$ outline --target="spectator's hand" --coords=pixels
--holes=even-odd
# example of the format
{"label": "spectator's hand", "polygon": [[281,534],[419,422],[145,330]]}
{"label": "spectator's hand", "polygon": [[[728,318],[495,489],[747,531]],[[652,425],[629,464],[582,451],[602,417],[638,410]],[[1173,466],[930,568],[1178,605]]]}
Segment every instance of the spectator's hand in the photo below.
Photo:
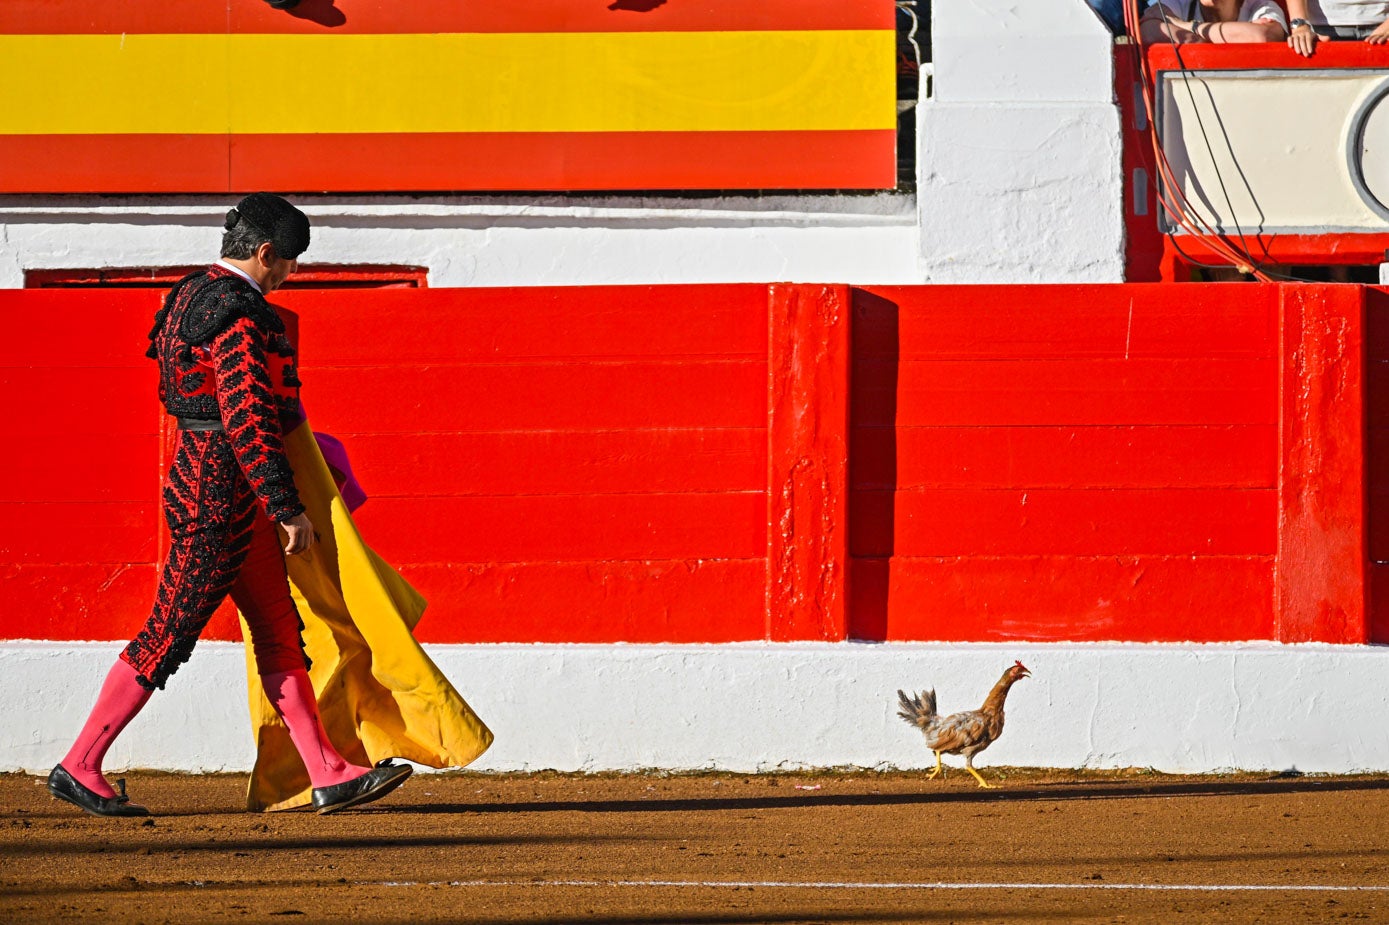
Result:
{"label": "spectator's hand", "polygon": [[1366,37],[1365,41],[1371,44],[1389,44],[1389,19],[1379,25],[1370,35]]}
{"label": "spectator's hand", "polygon": [[1305,57],[1313,56],[1319,37],[1310,25],[1303,24],[1298,26],[1291,31],[1288,38],[1288,45],[1297,53]]}
{"label": "spectator's hand", "polygon": [[286,533],[286,543],[283,549],[287,555],[294,555],[305,551],[312,547],[316,538],[311,522],[305,513],[300,513],[294,517],[279,523]]}

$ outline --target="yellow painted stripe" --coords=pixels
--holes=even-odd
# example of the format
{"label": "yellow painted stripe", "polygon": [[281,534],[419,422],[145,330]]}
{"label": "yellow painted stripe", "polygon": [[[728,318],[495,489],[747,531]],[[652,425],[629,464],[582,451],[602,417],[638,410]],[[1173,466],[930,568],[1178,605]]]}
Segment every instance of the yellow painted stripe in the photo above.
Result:
{"label": "yellow painted stripe", "polygon": [[161,133],[663,131],[888,129],[895,126],[893,33],[885,31],[332,35],[134,35],[0,36],[0,87],[8,88],[0,108],[0,134]]}

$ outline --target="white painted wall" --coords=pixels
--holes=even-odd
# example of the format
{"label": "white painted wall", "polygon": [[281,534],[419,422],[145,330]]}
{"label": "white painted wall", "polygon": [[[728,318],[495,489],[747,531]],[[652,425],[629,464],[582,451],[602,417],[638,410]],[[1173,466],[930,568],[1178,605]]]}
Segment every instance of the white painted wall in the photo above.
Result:
{"label": "white painted wall", "polygon": [[[716,769],[746,771],[819,767],[922,768],[933,760],[916,732],[895,717],[895,690],[935,687],[942,712],[976,708],[1005,668],[1019,658],[1034,672],[1010,694],[1004,736],[979,758],[978,764],[1073,768],[1149,767],[1168,772],[1208,772],[1233,769],[1320,772],[1389,771],[1389,692],[1383,682],[1389,660],[1386,648],[1257,644],[1182,646],[1114,644],[849,644],[429,646],[427,651],[496,733],[496,744],[472,767],[492,771],[537,770]],[[247,712],[243,653],[239,644],[204,644],[114,745],[107,767],[245,771],[253,757]],[[0,771],[45,772],[65,754],[120,646],[109,643],[9,643],[0,648],[0,701],[8,706],[0,723]]]}
{"label": "white painted wall", "polygon": [[[1112,101],[1111,37],[1082,0],[954,0],[934,3],[935,96],[919,106],[919,195],[741,196],[718,198],[579,196],[295,196],[315,221],[314,241],[305,259],[316,264],[408,264],[428,267],[431,286],[503,286],[787,281],[861,284],[1123,281],[1119,114]],[[228,197],[0,196],[0,288],[20,287],[25,269],[194,265],[214,257]]]}
{"label": "white painted wall", "polygon": [[918,108],[919,198],[923,268],[926,281],[956,283],[1123,282],[1124,245],[1120,114],[1113,97],[1113,37],[1087,4],[1078,0],[952,0],[933,4],[933,92]]}

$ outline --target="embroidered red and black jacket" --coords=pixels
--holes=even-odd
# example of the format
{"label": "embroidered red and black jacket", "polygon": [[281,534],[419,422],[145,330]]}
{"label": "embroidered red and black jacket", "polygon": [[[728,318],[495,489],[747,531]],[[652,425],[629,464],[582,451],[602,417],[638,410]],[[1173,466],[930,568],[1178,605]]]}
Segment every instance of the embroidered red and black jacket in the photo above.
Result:
{"label": "embroidered red and black jacket", "polygon": [[170,414],[183,420],[221,422],[245,477],[271,520],[284,521],[304,511],[284,449],[283,432],[302,421],[295,354],[281,319],[250,282],[217,264],[181,279],[170,292],[155,319],[147,355],[159,362],[159,397]]}

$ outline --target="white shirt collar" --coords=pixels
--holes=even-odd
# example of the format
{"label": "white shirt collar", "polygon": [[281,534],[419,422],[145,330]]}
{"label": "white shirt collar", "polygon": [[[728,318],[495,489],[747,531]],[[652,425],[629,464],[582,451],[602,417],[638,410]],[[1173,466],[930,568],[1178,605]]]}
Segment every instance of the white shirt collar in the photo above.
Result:
{"label": "white shirt collar", "polygon": [[219,258],[214,264],[220,266],[240,276],[251,284],[255,288],[257,292],[263,294],[261,287],[252,277],[243,270]]}

